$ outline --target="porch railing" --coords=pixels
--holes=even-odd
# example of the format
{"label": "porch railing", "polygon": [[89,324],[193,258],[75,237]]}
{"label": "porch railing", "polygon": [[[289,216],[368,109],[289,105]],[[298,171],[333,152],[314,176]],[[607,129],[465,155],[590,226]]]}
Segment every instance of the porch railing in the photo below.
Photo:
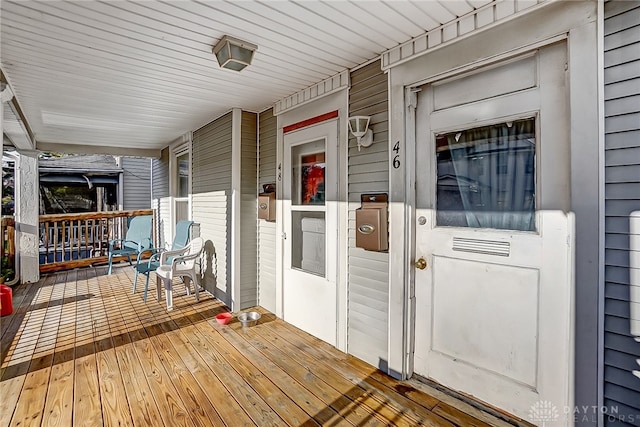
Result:
{"label": "porch railing", "polygon": [[2,217],[0,220],[0,233],[2,237],[2,243],[0,247],[0,258],[2,270],[0,274],[3,280],[10,284],[14,283],[17,279],[15,251],[15,221],[13,217]]}
{"label": "porch railing", "polygon": [[[104,263],[108,261],[109,240],[123,238],[126,234],[128,219],[132,217],[146,215],[153,215],[153,209],[141,210],[104,212],[41,215],[39,219],[40,250],[39,255],[40,272],[44,273],[86,266],[98,263]],[[124,257],[116,257],[113,261],[122,259]]]}

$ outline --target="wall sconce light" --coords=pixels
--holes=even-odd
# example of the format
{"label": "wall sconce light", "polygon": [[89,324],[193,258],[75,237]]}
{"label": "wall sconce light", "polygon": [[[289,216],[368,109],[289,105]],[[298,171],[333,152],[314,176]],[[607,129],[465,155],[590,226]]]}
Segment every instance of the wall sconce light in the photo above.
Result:
{"label": "wall sconce light", "polygon": [[368,129],[370,120],[370,116],[353,116],[348,118],[349,129],[353,136],[357,138],[358,148],[359,152],[362,147],[368,147],[372,145],[373,141],[373,133],[371,129]]}
{"label": "wall sconce light", "polygon": [[213,52],[215,55],[221,68],[224,68],[236,71],[241,71],[247,66],[251,64],[255,50],[257,50],[258,46],[226,35],[213,47]]}

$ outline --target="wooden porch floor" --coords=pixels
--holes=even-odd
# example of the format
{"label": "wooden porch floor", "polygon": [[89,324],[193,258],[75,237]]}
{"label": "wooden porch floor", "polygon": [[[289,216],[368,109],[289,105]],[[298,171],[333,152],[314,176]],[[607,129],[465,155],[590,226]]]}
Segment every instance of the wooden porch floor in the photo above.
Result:
{"label": "wooden porch floor", "polygon": [[186,296],[182,285],[175,285],[174,310],[168,313],[163,302],[155,301],[155,284],[151,285],[148,302],[142,302],[142,293],[131,294],[132,268],[118,267],[110,277],[102,267],[58,273],[44,277],[39,283],[14,287],[14,314],[1,318],[0,426],[49,426],[236,426],[387,425],[410,426],[416,425],[463,426],[508,425],[502,421],[430,387],[395,381],[364,362],[345,354],[265,312],[257,326],[244,330],[236,320],[228,326],[217,325],[214,316],[226,308],[209,294],[201,294],[200,304],[191,296]]}

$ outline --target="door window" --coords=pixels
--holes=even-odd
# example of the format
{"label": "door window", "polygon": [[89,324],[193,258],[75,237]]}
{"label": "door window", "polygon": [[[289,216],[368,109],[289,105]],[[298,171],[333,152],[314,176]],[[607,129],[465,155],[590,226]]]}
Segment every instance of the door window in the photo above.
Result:
{"label": "door window", "polygon": [[326,165],[325,161],[324,140],[319,140],[292,147],[292,194],[292,205],[325,205],[325,171]]}
{"label": "door window", "polygon": [[438,226],[446,226],[503,229],[525,231],[535,231],[535,118],[525,119],[436,135],[437,181],[436,208],[436,221]]}
{"label": "door window", "polygon": [[291,174],[291,228],[292,240],[291,263],[293,268],[324,277],[325,273],[325,249],[326,243],[325,228],[325,173],[326,169],[325,154],[325,140],[322,139],[291,147],[291,154],[292,167]]}
{"label": "door window", "polygon": [[189,187],[189,154],[187,151],[186,153],[179,155],[176,160],[177,165],[176,170],[176,174],[177,192],[176,197],[181,198],[188,197]]}

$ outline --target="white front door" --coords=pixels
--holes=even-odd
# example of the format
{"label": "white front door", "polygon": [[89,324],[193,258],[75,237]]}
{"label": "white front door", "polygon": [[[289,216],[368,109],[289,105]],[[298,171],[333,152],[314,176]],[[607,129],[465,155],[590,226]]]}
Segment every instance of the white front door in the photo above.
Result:
{"label": "white front door", "polygon": [[536,423],[560,421],[570,402],[572,378],[572,250],[573,220],[569,210],[569,139],[565,79],[566,44],[560,43],[518,58],[421,87],[416,114],[416,259],[422,258],[427,262],[415,270],[416,310],[414,372]]}
{"label": "white front door", "polygon": [[338,203],[337,199],[338,177],[337,147],[338,121],[332,120],[327,122],[285,134],[284,139],[283,229],[284,233],[283,317],[288,322],[333,345],[337,343],[337,291],[336,287],[337,241],[337,221]]}

